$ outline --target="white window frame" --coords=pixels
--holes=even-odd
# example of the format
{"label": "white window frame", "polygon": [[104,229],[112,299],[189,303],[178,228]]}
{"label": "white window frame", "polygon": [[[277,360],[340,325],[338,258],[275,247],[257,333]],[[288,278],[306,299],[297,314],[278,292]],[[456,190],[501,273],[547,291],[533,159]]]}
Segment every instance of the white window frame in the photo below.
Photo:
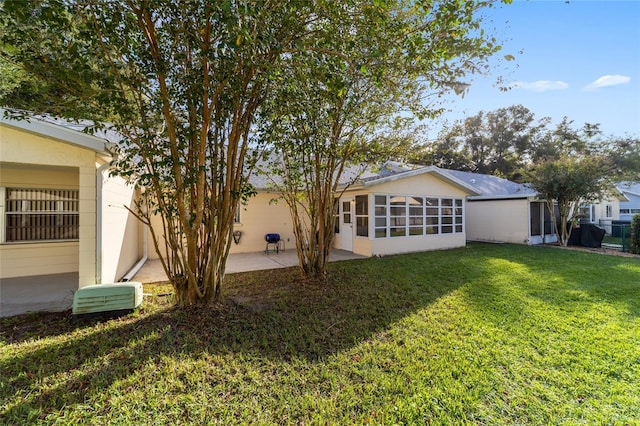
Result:
{"label": "white window frame", "polygon": [[[363,238],[369,238],[370,231],[369,216],[369,211],[370,209],[369,204],[370,200],[369,198],[369,194],[354,195],[354,204],[352,207],[352,224],[355,225],[355,236]],[[366,197],[366,203],[363,204],[366,206],[366,210],[364,213],[360,212],[359,214],[358,209],[359,205],[357,201],[359,197]],[[363,228],[366,229],[366,235],[360,235],[360,226],[358,226],[359,219],[366,219],[366,226]]]}
{"label": "white window frame", "polygon": [[[462,198],[399,194],[372,194],[374,200],[373,205],[373,239],[423,237],[433,235],[465,233],[464,223],[465,213],[464,201]],[[391,207],[396,207],[398,211],[404,210],[404,215],[392,215]],[[401,197],[404,198],[404,204],[391,204],[395,197],[399,203]],[[397,231],[404,227],[404,233],[393,233],[392,228]],[[381,203],[378,197],[384,197],[385,203]],[[420,206],[410,202],[420,200]],[[418,210],[421,210],[421,215],[417,215]],[[417,233],[418,228],[421,232]]]}

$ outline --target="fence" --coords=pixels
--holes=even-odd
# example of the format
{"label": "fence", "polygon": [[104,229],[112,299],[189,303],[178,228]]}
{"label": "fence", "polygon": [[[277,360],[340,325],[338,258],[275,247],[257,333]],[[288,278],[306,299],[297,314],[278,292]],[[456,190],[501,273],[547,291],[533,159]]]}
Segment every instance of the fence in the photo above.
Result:
{"label": "fence", "polygon": [[602,243],[603,247],[618,249],[623,252],[627,251],[629,240],[631,233],[631,227],[630,222],[615,220],[599,220],[599,226],[605,229],[607,232]]}

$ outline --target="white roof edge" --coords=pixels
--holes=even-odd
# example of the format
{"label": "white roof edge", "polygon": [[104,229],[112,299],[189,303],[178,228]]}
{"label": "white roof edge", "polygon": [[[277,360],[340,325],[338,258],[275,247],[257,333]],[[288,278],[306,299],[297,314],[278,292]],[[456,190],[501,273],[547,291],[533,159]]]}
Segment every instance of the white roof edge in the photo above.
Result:
{"label": "white roof edge", "polygon": [[61,142],[77,146],[103,154],[109,154],[107,147],[109,143],[104,139],[88,134],[83,133],[63,126],[45,122],[34,117],[18,120],[5,118],[5,110],[0,107],[0,123],[14,128],[37,134],[41,136],[55,139]]}
{"label": "white roof edge", "polygon": [[433,173],[455,185],[465,189],[471,195],[480,195],[481,193],[465,182],[455,177],[443,170],[435,166],[429,166],[401,173],[394,174],[381,178],[363,182],[363,187],[371,187],[382,183],[395,181],[409,177],[420,175],[426,173]]}
{"label": "white roof edge", "polygon": [[495,195],[485,195],[473,196],[469,197],[468,201],[482,201],[495,200],[520,199],[539,198],[537,194],[529,193],[531,194],[517,194]]}
{"label": "white roof edge", "polygon": [[622,190],[620,191],[624,194],[631,194],[631,195],[640,197],[640,193],[637,193],[633,191],[626,190]]}

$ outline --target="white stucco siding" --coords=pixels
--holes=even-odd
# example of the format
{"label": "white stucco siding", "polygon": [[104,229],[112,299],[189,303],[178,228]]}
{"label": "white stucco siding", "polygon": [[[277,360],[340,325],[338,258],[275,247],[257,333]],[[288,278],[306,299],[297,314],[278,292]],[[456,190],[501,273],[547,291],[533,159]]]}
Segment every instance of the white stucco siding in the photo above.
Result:
{"label": "white stucco siding", "polygon": [[462,189],[447,182],[434,175],[425,173],[418,175],[370,186],[370,192],[375,193],[382,193],[404,195],[415,195],[464,198],[469,194]]}
{"label": "white stucco siding", "polygon": [[[265,234],[270,233],[280,234],[282,245],[286,250],[295,250],[295,241],[291,217],[288,207],[284,201],[273,202],[271,201],[278,198],[278,194],[262,191],[255,196],[250,198],[246,205],[240,204],[239,223],[234,224],[234,231],[239,231],[241,235],[238,243],[231,241],[230,253],[247,253],[264,251],[266,246]],[[160,216],[152,218],[152,226],[160,238],[160,251],[165,255],[164,240],[161,236],[162,232],[162,224]],[[149,235],[149,259],[158,259],[158,254],[154,248],[151,235]]]}
{"label": "white stucco siding", "polygon": [[[66,241],[64,242],[30,243],[18,244],[13,243],[5,244],[0,244],[0,278],[8,278],[63,273],[78,272],[79,241]],[[69,167],[50,167],[0,163],[0,187],[11,188],[37,188],[78,189],[79,182],[78,169]],[[3,216],[0,220],[1,226],[5,226]],[[4,204],[5,200],[1,199],[0,204]]]}
{"label": "white stucco siding", "polygon": [[510,199],[506,200],[467,201],[466,208],[466,232],[468,240],[503,242],[522,244],[527,244],[529,239],[529,203],[527,199]]}
{"label": "white stucco siding", "polygon": [[107,177],[108,171],[103,171],[102,194],[102,279],[102,283],[117,282],[135,265],[142,255],[142,245],[141,230],[143,226],[140,222],[126,207],[135,211],[135,201],[138,193],[132,185],[127,185],[126,181],[119,177]]}
{"label": "white stucco siding", "polygon": [[447,249],[466,246],[466,240],[464,232],[455,234],[444,234],[421,236],[414,236],[397,238],[375,239],[371,240],[371,251],[370,255],[374,256],[379,255],[387,255]]}
{"label": "white stucco siding", "polygon": [[240,205],[240,222],[234,225],[234,231],[240,231],[242,235],[238,244],[231,243],[230,253],[243,253],[264,251],[266,246],[265,233],[275,233],[279,234],[286,250],[295,250],[295,238],[293,232],[293,224],[288,206],[283,200],[271,201],[279,197],[279,193],[260,192],[255,196],[250,198],[247,205]]}
{"label": "white stucco siding", "polygon": [[[15,277],[26,274],[41,275],[65,272],[78,272],[80,287],[95,283],[96,271],[96,152],[89,149],[47,138],[37,134],[0,124],[0,167],[3,176],[0,180],[0,186],[9,187],[79,189],[79,238],[77,242],[64,243],[68,251],[58,249],[63,243],[53,242],[14,244],[3,244],[1,248],[3,260],[2,268]],[[33,269],[28,271],[19,265],[31,258]],[[60,253],[64,253],[66,261],[60,258]],[[21,262],[15,257],[23,256]]]}
{"label": "white stucco siding", "polygon": [[617,199],[607,199],[595,205],[595,216],[594,221],[597,225],[601,221],[620,220],[620,201]]}
{"label": "white stucco siding", "polygon": [[95,153],[90,150],[57,141],[6,126],[0,124],[0,158],[2,162],[41,165],[69,166],[76,167],[80,165],[88,165],[94,168],[95,162]]}

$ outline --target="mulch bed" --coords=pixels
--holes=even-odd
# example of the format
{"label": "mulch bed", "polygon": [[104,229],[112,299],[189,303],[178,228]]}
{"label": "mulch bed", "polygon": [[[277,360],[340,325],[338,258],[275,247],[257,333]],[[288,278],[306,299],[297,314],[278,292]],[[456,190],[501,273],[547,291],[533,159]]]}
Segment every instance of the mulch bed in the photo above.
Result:
{"label": "mulch bed", "polygon": [[603,247],[599,248],[594,248],[578,246],[570,246],[564,247],[558,244],[546,244],[545,246],[563,249],[567,250],[582,251],[601,254],[608,255],[625,257],[636,258],[640,259],[640,255],[627,252],[620,251],[622,250]]}

